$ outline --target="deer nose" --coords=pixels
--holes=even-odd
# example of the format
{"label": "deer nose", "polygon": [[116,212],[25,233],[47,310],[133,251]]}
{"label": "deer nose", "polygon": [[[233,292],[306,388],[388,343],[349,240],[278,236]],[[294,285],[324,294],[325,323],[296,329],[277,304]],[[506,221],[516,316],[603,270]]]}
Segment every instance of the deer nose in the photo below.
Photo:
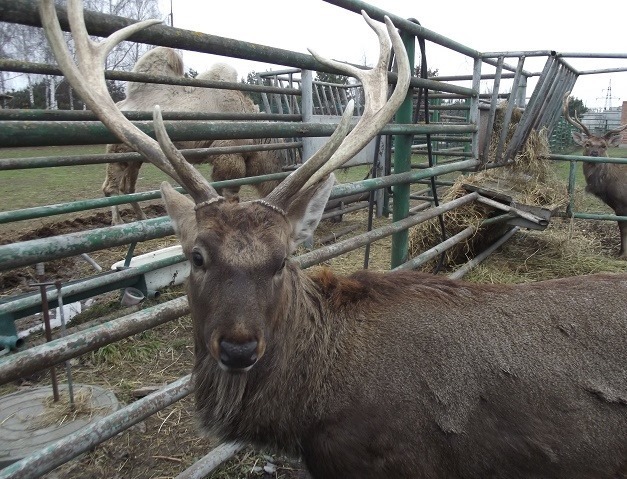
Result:
{"label": "deer nose", "polygon": [[258,341],[255,340],[243,343],[236,343],[225,340],[220,340],[220,360],[225,367],[232,369],[245,369],[254,365],[258,358],[257,351],[258,345]]}

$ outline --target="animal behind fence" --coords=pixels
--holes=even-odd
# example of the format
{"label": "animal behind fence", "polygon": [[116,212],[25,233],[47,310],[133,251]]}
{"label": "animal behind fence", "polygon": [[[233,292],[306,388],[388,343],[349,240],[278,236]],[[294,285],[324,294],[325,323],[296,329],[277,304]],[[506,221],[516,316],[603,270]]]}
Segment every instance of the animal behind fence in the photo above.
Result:
{"label": "animal behind fence", "polygon": [[[605,479],[627,477],[627,323],[625,308],[627,275],[598,275],[514,286],[471,284],[414,272],[379,273],[364,271],[343,278],[326,269],[304,273],[290,257],[296,247],[316,228],[333,185],[332,171],[347,161],[389,122],[409,91],[410,67],[400,36],[389,19],[385,18],[387,30],[364,14],[365,19],[378,36],[381,52],[375,68],[362,70],[315,56],[320,63],[359,78],[368,94],[363,116],[349,134],[352,102],[328,143],[263,199],[242,203],[227,202],[182,156],[167,137],[159,109],[154,114],[160,149],[148,135],[135,131],[112,102],[103,101],[107,92],[101,68],[108,46],[124,37],[119,33],[84,53],[77,68],[72,61],[56,19],[53,0],[43,0],[42,19],[61,68],[84,100],[115,134],[138,146],[144,156],[186,187],[191,199],[164,183],[161,194],[191,266],[188,295],[194,327],[195,361],[193,376],[197,409],[204,428],[227,440],[250,442],[301,456],[315,479],[433,478],[438,479],[522,478]],[[399,69],[395,89],[387,99],[387,68],[393,44]],[[88,37],[76,12],[71,23],[82,46]],[[80,1],[71,0],[69,11],[80,11]],[[129,35],[150,22],[127,29]]]}
{"label": "animal behind fence", "polygon": [[[583,171],[586,182],[586,190],[596,196],[613,209],[617,216],[627,216],[627,164],[583,162]],[[583,155],[600,158],[608,157],[607,147],[618,147],[622,139],[621,132],[627,128],[627,123],[602,135],[595,135],[577,118],[576,113],[574,120],[570,115],[568,109],[570,91],[564,95],[563,108],[564,119],[580,130],[572,133],[573,139],[577,145],[583,147]],[[620,240],[619,256],[627,261],[627,222],[618,221]]]}
{"label": "animal behind fence", "polygon": [[[128,82],[126,99],[117,104],[121,111],[152,111],[155,105],[160,105],[164,111],[181,112],[230,113],[259,113],[259,109],[247,95],[240,91],[232,90],[147,83]],[[189,160],[193,163],[212,163],[212,179],[217,181],[275,173],[282,171],[282,159],[280,151],[253,151],[253,152],[212,155]],[[158,47],[149,51],[140,58],[133,69],[134,72],[175,77],[184,77],[183,59],[174,49]],[[107,164],[106,177],[102,189],[105,196],[134,193],[142,162],[116,162]],[[235,140],[213,140],[175,143],[178,148],[199,148],[252,145],[266,143],[266,139],[239,139]],[[196,77],[201,80],[237,82],[237,72],[233,67],[225,63],[218,63]],[[268,181],[254,185],[260,196],[265,196],[277,185],[279,181]],[[235,201],[239,200],[239,186],[225,188],[222,193],[228,198]],[[106,153],[129,152],[129,147],[123,144],[109,144]],[[119,224],[123,222],[117,206],[112,206],[112,224]],[[137,219],[144,219],[145,215],[138,203],[131,203]]]}

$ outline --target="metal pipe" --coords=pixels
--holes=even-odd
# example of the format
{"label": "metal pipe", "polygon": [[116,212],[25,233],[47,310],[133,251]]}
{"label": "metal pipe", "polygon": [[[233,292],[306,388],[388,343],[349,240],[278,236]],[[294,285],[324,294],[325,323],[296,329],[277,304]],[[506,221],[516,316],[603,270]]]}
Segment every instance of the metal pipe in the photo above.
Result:
{"label": "metal pipe", "polygon": [[[284,121],[302,122],[302,116],[295,114],[238,113],[187,112],[180,112],[168,111],[162,113],[164,120],[171,121]],[[98,117],[89,110],[44,110],[34,109],[30,110],[16,109],[0,109],[0,121],[99,121]],[[132,121],[152,121],[153,113],[149,111],[122,111],[124,116]]]}
{"label": "metal pipe", "polygon": [[[161,75],[157,75],[135,72],[128,72],[105,70],[104,74],[106,79],[110,80],[135,82],[142,83],[152,83],[205,88],[210,88],[256,92],[270,92],[294,95],[300,95],[300,90],[292,88],[283,88],[250,84],[237,82],[226,82],[212,80],[194,79],[186,77],[177,77]],[[0,71],[7,71],[27,73],[40,74],[51,76],[63,76],[62,71],[55,66],[46,64],[21,61],[10,59],[0,59]],[[2,15],[2,10],[0,10],[0,15]],[[6,21],[10,22],[11,18]]]}
{"label": "metal pipe", "polygon": [[175,479],[204,479],[221,464],[227,460],[242,449],[243,445],[236,443],[222,443],[190,467],[175,477]]}
{"label": "metal pipe", "polygon": [[[394,163],[395,173],[403,173],[411,170],[411,147],[413,140],[413,135],[394,135]],[[393,221],[397,222],[409,216],[410,184],[406,183],[393,186],[394,201],[393,206]],[[394,267],[402,263],[406,260],[408,252],[408,229],[402,229],[392,235],[391,258],[391,266]],[[395,115],[395,121],[399,123],[408,123],[412,122],[413,100],[413,90],[410,89]],[[410,71],[414,71],[415,43],[415,37],[401,30],[401,36],[409,59]]]}
{"label": "metal pipe", "polygon": [[[48,238],[32,240],[23,242],[0,246],[0,271],[28,265],[38,262],[78,255],[110,247],[125,245],[134,241],[144,241],[174,234],[169,217],[161,217],[152,219],[138,221],[128,224],[114,226]],[[436,167],[378,178],[365,180],[360,182],[336,185],[333,189],[330,199],[353,194],[367,192],[402,182],[411,183],[422,179],[447,173],[472,168],[479,163],[475,160],[466,160],[460,162]]]}
{"label": "metal pipe", "polygon": [[129,405],[57,441],[11,465],[0,471],[0,479],[35,479],[49,472],[121,432],[190,394],[192,390],[191,377],[188,375]]}
{"label": "metal pipe", "polygon": [[420,223],[475,200],[479,194],[474,192],[462,197],[441,205],[437,207],[431,208],[427,211],[408,217],[392,224],[381,227],[351,238],[319,249],[299,256],[293,259],[303,268],[305,268],[348,252],[402,230]]}
{"label": "metal pipe", "polygon": [[48,342],[30,349],[18,352],[0,360],[0,384],[4,384],[47,367],[52,366],[94,350],[106,345],[178,318],[189,313],[187,297],[181,297],[176,299],[157,305],[65,337]]}
{"label": "metal pipe", "polygon": [[[110,289],[118,289],[135,283],[137,278],[143,274],[152,271],[186,261],[186,257],[182,254],[148,263],[137,267],[133,267],[114,272],[109,272],[86,279],[71,283],[66,283],[62,288],[62,293],[65,297],[69,297],[91,292],[100,292],[111,284],[117,286]],[[13,300],[7,298],[4,303],[0,303],[0,315],[13,313],[24,310],[36,308],[41,302],[37,294],[23,296]],[[51,288],[47,290],[47,297],[49,302],[57,300],[57,291]],[[125,282],[131,280],[133,281],[128,283]]]}
{"label": "metal pipe", "polygon": [[477,228],[473,226],[469,226],[455,235],[427,250],[417,256],[393,269],[394,270],[411,269],[415,269],[425,263],[438,256],[455,245],[465,240],[474,234]]}
{"label": "metal pipe", "polygon": [[447,276],[452,279],[460,279],[471,270],[492,254],[497,249],[514,235],[521,227],[515,226],[506,233],[485,250],[479,254],[449,275]]}
{"label": "metal pipe", "polygon": [[[0,171],[7,170],[66,166],[76,166],[92,164],[101,164],[121,162],[146,162],[140,153],[128,152],[130,153],[118,153],[62,156],[15,158],[0,159]],[[301,148],[303,142],[283,142],[259,145],[249,145],[187,149],[179,150],[187,160],[202,160],[209,156],[236,153],[244,153],[262,151],[270,151]]]}
{"label": "metal pipe", "polygon": [[[84,200],[70,202],[53,205],[40,206],[10,211],[0,212],[0,224],[18,221],[40,218],[110,206],[157,199],[161,198],[160,190],[153,190],[151,191]],[[253,177],[240,178],[232,180],[227,180],[210,183],[216,188],[223,188],[229,186],[251,185],[271,180],[281,180],[288,176],[290,172],[283,172]],[[180,187],[176,187],[177,191],[185,193],[184,189]]]}
{"label": "metal pipe", "polygon": [[[46,286],[53,283],[44,283],[44,263],[37,263],[36,267],[37,277],[40,282],[31,285],[39,287],[41,298],[42,312],[44,323],[44,330],[46,340],[49,344],[52,340],[52,334],[50,322],[48,301],[47,299]],[[55,367],[53,363],[49,369],[54,402],[58,402],[60,399]]]}
{"label": "metal pipe", "polygon": [[548,226],[548,220],[537,216],[519,209],[491,199],[483,196],[479,196],[477,200],[479,202],[487,205],[507,212],[511,212],[520,217],[540,226]]}
{"label": "metal pipe", "polygon": [[[198,141],[222,139],[255,139],[260,138],[317,137],[330,136],[336,128],[335,124],[330,123],[246,122],[171,122],[165,122],[168,134],[173,141]],[[0,130],[0,146],[5,147],[23,147],[79,145],[118,143],[120,141],[100,122],[37,122],[5,122]],[[446,133],[470,133],[476,130],[473,125],[413,124],[390,124],[381,129],[381,134]],[[152,122],[133,122],[133,124],[149,136],[154,137],[154,127]]]}
{"label": "metal pipe", "polygon": [[[67,334],[64,307],[61,290],[62,284],[60,280],[55,281],[55,285],[57,292],[57,296],[60,320],[61,324],[61,338],[65,338]],[[70,362],[68,359],[65,363],[66,374],[68,385],[68,391],[70,408],[73,410],[75,405],[73,384],[71,368]]]}

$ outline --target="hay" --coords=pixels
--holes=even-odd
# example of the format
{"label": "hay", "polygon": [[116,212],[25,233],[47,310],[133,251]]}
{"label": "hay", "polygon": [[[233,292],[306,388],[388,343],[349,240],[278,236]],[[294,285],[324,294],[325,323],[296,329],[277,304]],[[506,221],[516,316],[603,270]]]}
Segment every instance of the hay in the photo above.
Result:
{"label": "hay", "polygon": [[52,396],[44,400],[43,409],[36,419],[33,423],[33,428],[40,429],[51,427],[61,427],[64,423],[74,421],[78,419],[85,419],[90,420],[94,415],[101,416],[107,415],[112,409],[107,406],[94,406],[92,401],[93,395],[93,391],[89,388],[80,388],[74,395],[74,405],[70,404],[69,393],[62,391],[59,394],[59,401],[55,402]]}
{"label": "hay", "polygon": [[[447,202],[468,194],[465,184],[496,191],[511,197],[518,203],[544,208],[553,211],[567,204],[568,199],[566,190],[555,174],[546,158],[549,152],[549,145],[546,130],[534,130],[513,162],[507,166],[496,168],[458,177],[454,184],[445,193],[442,202]],[[478,203],[471,203],[445,214],[444,221],[447,237],[451,237],[469,226],[473,226],[478,229],[472,237],[448,250],[445,254],[446,264],[458,264],[465,261],[486,247],[507,230],[506,223],[497,223],[487,227],[480,227],[481,222],[504,213]],[[438,219],[433,219],[410,229],[409,239],[410,255],[415,256],[441,242],[442,238]],[[501,130],[504,105],[501,105],[497,111],[493,133],[489,150],[490,160],[494,160]],[[519,110],[514,109],[506,140],[505,149],[510,140],[522,115]],[[425,265],[425,270],[433,267],[433,263]]]}
{"label": "hay", "polygon": [[595,231],[586,230],[581,220],[558,219],[550,224],[546,231],[528,231],[519,233],[476,268],[471,271],[465,279],[474,282],[499,284],[528,282],[565,277],[578,276],[602,272],[617,273],[624,273],[627,266],[624,261],[610,255],[603,245],[605,229],[611,225],[602,225]]}

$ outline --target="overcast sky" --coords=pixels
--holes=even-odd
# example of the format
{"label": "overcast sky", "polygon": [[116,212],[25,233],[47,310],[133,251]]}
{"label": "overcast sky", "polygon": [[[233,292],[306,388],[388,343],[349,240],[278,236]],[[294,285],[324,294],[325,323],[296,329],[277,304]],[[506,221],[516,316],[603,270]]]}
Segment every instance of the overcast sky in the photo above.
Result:
{"label": "overcast sky", "polygon": [[[521,2],[504,2],[500,0],[427,2],[404,0],[372,0],[368,2],[398,16],[416,18],[426,28],[481,52],[552,50],[560,52],[609,53],[627,54],[627,42],[624,37],[627,18],[627,1],[598,0],[577,8],[574,2],[543,0],[529,0]],[[377,38],[358,15],[320,0],[172,0],[175,27],[207,33],[305,53],[309,47],[328,57],[361,64],[373,64],[377,55]],[[582,100],[591,108],[605,106],[611,81],[611,106],[618,107],[627,97],[627,72],[609,74],[581,75],[571,93]],[[428,66],[443,75],[472,73],[472,61],[467,57],[447,51],[432,43],[427,43]],[[573,59],[566,60],[578,70],[627,67],[626,59]],[[227,59],[214,56],[184,53],[186,66],[202,72],[213,62]],[[251,71],[265,71],[282,67],[241,60],[227,60],[235,65],[241,78]],[[541,60],[527,58],[524,69],[530,72],[540,72],[546,57]],[[160,0],[160,7],[164,16],[170,12],[170,0]]]}

